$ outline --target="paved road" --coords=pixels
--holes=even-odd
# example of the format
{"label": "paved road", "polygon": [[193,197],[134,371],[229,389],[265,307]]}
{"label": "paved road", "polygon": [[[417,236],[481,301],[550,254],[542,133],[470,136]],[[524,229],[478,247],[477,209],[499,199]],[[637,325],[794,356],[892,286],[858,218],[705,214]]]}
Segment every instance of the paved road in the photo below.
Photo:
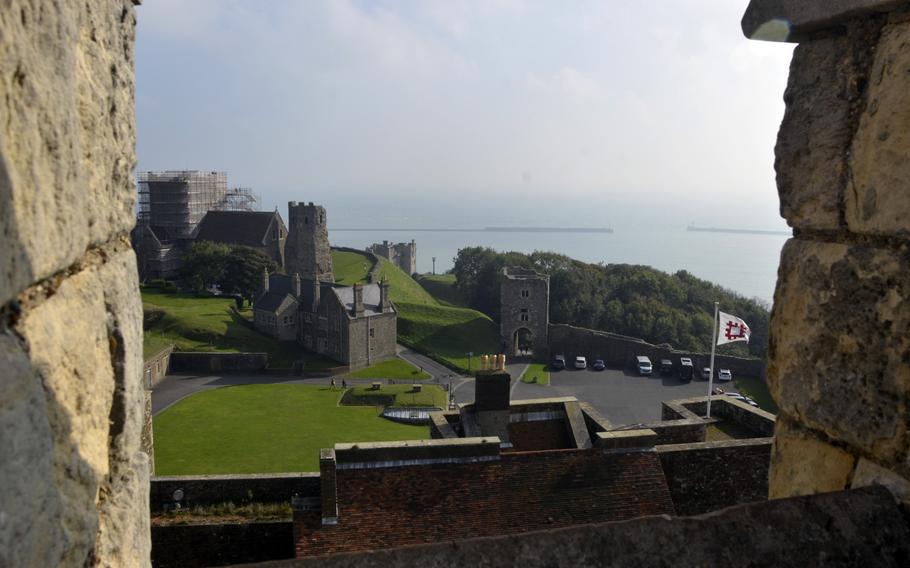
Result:
{"label": "paved road", "polygon": [[589,403],[616,425],[656,421],[661,418],[661,401],[707,395],[707,381],[695,380],[689,383],[681,383],[674,377],[663,377],[657,374],[647,377],[620,370],[595,371],[589,368],[584,370],[567,369],[560,371],[551,371],[551,386],[521,383],[514,388],[513,398],[518,399],[544,398],[558,396],[572,396]]}

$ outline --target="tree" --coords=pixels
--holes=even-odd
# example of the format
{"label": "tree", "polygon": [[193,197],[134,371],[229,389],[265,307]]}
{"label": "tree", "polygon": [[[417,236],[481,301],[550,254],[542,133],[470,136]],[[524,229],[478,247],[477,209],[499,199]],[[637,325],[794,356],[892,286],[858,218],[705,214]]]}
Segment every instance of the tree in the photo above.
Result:
{"label": "tree", "polygon": [[221,290],[227,293],[238,294],[244,299],[251,303],[262,287],[262,276],[265,269],[271,274],[277,271],[278,266],[271,258],[259,251],[250,247],[242,246],[233,246],[227,258],[224,271],[219,283]]}
{"label": "tree", "polygon": [[180,273],[184,286],[194,292],[199,293],[217,284],[223,275],[232,248],[228,245],[205,241],[200,241],[193,243],[183,255]]}

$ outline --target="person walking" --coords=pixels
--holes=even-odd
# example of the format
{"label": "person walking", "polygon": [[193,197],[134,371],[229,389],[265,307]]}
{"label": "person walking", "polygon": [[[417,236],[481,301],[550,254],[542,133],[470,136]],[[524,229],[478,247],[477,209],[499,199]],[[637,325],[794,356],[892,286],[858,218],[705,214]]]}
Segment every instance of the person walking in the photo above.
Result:
{"label": "person walking", "polygon": [[336,382],[334,376],[331,380],[331,390],[335,390],[336,386]]}

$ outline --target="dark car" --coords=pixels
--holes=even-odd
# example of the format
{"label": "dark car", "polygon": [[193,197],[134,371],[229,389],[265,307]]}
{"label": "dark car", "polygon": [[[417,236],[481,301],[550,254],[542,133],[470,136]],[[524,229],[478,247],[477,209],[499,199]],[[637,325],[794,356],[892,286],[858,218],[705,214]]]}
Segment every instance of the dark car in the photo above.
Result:
{"label": "dark car", "polygon": [[599,359],[595,360],[595,361],[593,365],[593,369],[597,371],[601,371],[605,369],[605,364],[603,360]]}
{"label": "dark car", "polygon": [[684,382],[690,382],[694,375],[694,367],[691,358],[682,357],[680,360],[679,375],[679,379]]}
{"label": "dark car", "polygon": [[667,359],[662,359],[660,362],[660,371],[661,375],[671,375],[673,371],[673,364],[671,360]]}
{"label": "dark car", "polygon": [[555,370],[560,370],[565,369],[566,365],[565,358],[563,355],[555,355],[551,363],[551,368]]}

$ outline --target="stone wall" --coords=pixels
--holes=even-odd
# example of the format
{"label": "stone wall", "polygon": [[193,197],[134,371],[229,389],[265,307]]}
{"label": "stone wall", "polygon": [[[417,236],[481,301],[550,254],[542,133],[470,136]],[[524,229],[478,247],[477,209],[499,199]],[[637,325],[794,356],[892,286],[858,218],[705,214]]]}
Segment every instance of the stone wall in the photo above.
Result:
{"label": "stone wall", "polygon": [[[910,12],[904,3],[880,1],[851,2],[849,11],[813,2],[798,6],[792,2],[777,3],[787,9],[798,10],[804,31],[789,38],[803,41],[795,49],[784,99],[787,104],[775,151],[781,212],[795,232],[783,249],[770,329],[768,384],[780,409],[770,475],[770,495],[777,497],[836,490],[866,482],[864,472],[875,469],[910,500],[910,230],[910,43]],[[771,6],[753,1],[744,28],[775,17]]]}
{"label": "stone wall", "polygon": [[[391,312],[384,314],[360,318],[341,324],[348,326],[348,368],[353,369],[362,368],[374,363],[396,357],[397,321],[397,313]],[[373,331],[372,337],[368,332],[371,327]]]}
{"label": "stone wall", "polygon": [[755,439],[658,446],[657,448],[677,514],[681,516],[690,516],[717,510],[737,504],[766,500],[768,493],[768,476],[772,439]]}
{"label": "stone wall", "polygon": [[[634,369],[636,356],[647,355],[656,366],[661,359],[671,359],[676,367],[679,363],[679,357],[691,357],[697,372],[700,368],[709,366],[710,354],[676,350],[648,343],[641,339],[600,331],[576,327],[564,324],[550,324],[549,329],[549,345],[550,353],[564,355],[569,362],[577,356],[585,356],[589,362],[601,358],[609,367]],[[717,354],[715,358],[715,368],[728,368],[736,375],[763,378],[765,373],[765,362],[759,359],[750,359]]]}
{"label": "stone wall", "polygon": [[155,387],[167,375],[169,368],[171,355],[175,349],[173,344],[148,358],[144,361],[143,370],[143,384],[145,388],[150,389]]}
{"label": "stone wall", "polygon": [[188,568],[231,565],[294,558],[293,523],[288,522],[263,522],[153,526],[151,532],[153,562],[156,568]]}
{"label": "stone wall", "polygon": [[549,276],[531,270],[518,267],[503,267],[500,285],[500,340],[503,351],[509,356],[515,355],[518,348],[516,335],[521,329],[531,333],[530,344],[534,353],[534,358],[545,362],[549,356],[548,350],[549,312]]}
{"label": "stone wall", "polygon": [[268,353],[234,353],[212,352],[173,352],[170,357],[170,373],[220,373],[243,372],[257,372],[265,370],[268,366]]}
{"label": "stone wall", "polygon": [[148,493],[148,457],[139,450],[143,413],[142,366],[142,318],[136,263],[128,236],[134,222],[135,185],[134,60],[135,20],[132,1],[114,0],[56,4],[11,0],[0,11],[0,99],[4,100],[0,116],[0,374],[0,566],[143,566],[149,562]]}
{"label": "stone wall", "polygon": [[173,496],[178,489],[183,491],[182,506],[204,506],[231,503],[238,505],[245,505],[251,503],[273,503],[290,502],[292,497],[296,495],[302,498],[319,497],[319,472],[308,473],[259,474],[179,476],[164,476],[151,478],[149,503],[151,510],[158,512],[175,503]]}

